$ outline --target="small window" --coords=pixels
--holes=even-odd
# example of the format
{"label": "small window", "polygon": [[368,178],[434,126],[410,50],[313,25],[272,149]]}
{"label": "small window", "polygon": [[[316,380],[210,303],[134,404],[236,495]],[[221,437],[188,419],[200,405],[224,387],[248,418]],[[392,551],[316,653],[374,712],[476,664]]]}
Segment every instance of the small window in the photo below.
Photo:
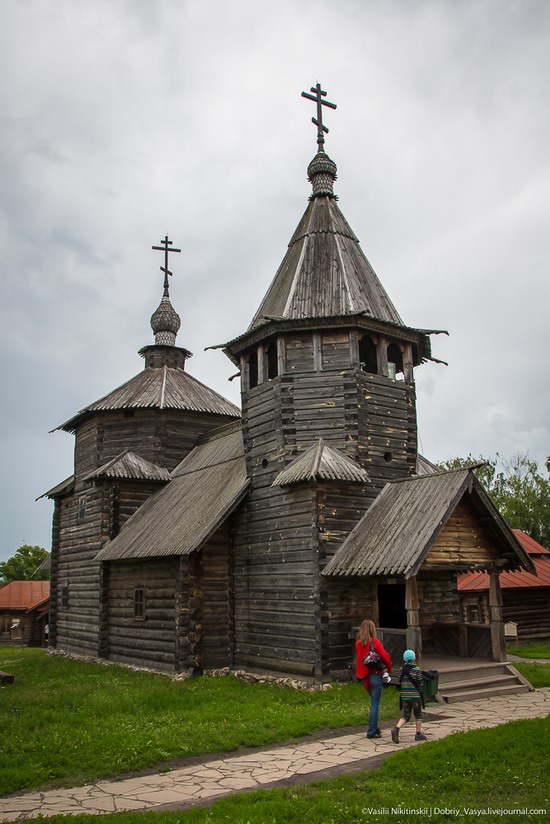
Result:
{"label": "small window", "polygon": [[468,608],[468,623],[481,623],[481,611],[479,605],[470,605]]}
{"label": "small window", "polygon": [[68,608],[69,602],[69,589],[68,585],[66,585],[62,587],[61,594],[61,603],[63,608]]}
{"label": "small window", "polygon": [[85,520],[86,512],[86,508],[87,500],[85,495],[83,495],[78,499],[78,504],[77,521],[81,522]]}
{"label": "small window", "polygon": [[145,621],[145,591],[144,587],[134,588],[134,619],[137,621]]}

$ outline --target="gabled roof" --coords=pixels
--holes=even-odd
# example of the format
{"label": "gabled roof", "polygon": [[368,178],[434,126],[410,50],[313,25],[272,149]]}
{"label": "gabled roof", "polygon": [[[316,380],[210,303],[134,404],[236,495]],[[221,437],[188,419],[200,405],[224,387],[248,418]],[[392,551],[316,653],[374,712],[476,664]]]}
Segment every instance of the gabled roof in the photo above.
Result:
{"label": "gabled roof", "polygon": [[169,409],[197,412],[204,412],[233,417],[240,417],[240,410],[232,403],[181,369],[165,366],[157,368],[147,368],[107,395],[81,410],[77,414],[56,428],[72,432],[80,422],[94,412],[121,409],[133,409],[146,408]]}
{"label": "gabled roof", "polygon": [[360,313],[364,313],[373,318],[402,326],[403,321],[364,254],[355,235],[332,197],[314,197],[310,202],[289,244],[288,250],[249,328],[249,332],[270,317],[282,319],[300,319],[306,317],[328,317]]}
{"label": "gabled roof", "polygon": [[7,610],[28,610],[34,608],[48,598],[50,594],[50,581],[13,581],[0,588],[0,609]]}
{"label": "gabled roof", "polygon": [[110,461],[86,475],[83,479],[83,481],[107,478],[129,479],[137,480],[170,481],[170,472],[165,468],[148,461],[135,453],[127,449]]}
{"label": "gabled roof", "polygon": [[508,568],[525,568],[533,571],[533,564],[500,514],[496,509],[471,470],[460,470],[416,477],[387,484],[373,504],[326,566],[324,575],[344,575],[377,576],[397,575],[407,578],[416,575],[435,540],[459,502],[467,492],[475,498],[476,504],[483,512],[499,545],[501,557]]}
{"label": "gabled roof", "polygon": [[276,476],[272,486],[283,486],[301,482],[309,482],[321,480],[351,481],[365,483],[369,482],[368,473],[354,461],[339,450],[324,443],[323,439],[319,438],[317,442],[309,449],[299,456]]}
{"label": "gabled roof", "polygon": [[106,544],[95,559],[105,561],[135,558],[163,557],[189,554],[199,549],[231,513],[244,497],[249,483],[246,472],[241,427],[232,425],[217,432],[194,449],[186,459],[174,470],[170,483],[146,501],[126,523],[118,536]]}

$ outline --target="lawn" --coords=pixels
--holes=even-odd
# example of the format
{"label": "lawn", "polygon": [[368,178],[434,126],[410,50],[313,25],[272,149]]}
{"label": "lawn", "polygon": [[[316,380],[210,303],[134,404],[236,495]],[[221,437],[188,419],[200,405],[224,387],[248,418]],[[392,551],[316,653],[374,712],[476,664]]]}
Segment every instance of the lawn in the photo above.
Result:
{"label": "lawn", "polygon": [[[165,676],[133,671],[117,666],[103,666],[45,654],[42,650],[0,648],[0,669],[15,674],[16,683],[0,688],[0,795],[53,786],[68,786],[107,776],[116,776],[158,765],[167,765],[190,756],[282,742],[326,728],[366,725],[369,702],[360,684],[335,685],[323,692],[306,692],[269,684],[249,684],[232,677],[205,677],[176,682]],[[398,696],[395,687],[384,692],[380,719],[398,718]]]}
{"label": "lawn", "polygon": [[[428,821],[495,822],[505,820],[541,822],[550,820],[550,790],[548,782],[548,741],[550,737],[550,718],[510,722],[493,729],[461,733],[390,756],[379,769],[325,781],[283,789],[257,791],[220,800],[210,807],[171,813],[127,813],[101,816],[111,824],[290,824],[366,824],[373,821],[382,824],[414,824]],[[92,816],[56,817],[47,820],[53,824],[94,824],[98,820]],[[407,813],[378,813],[374,812],[407,807]],[[502,810],[526,810],[523,814],[503,815]],[[445,810],[459,810],[460,817]],[[535,810],[545,810],[544,814],[536,814]],[[490,808],[501,812],[490,814]]]}
{"label": "lawn", "polygon": [[508,647],[508,653],[521,657],[537,659],[546,659],[550,660],[550,643],[534,642],[532,643],[526,643],[516,647]]}
{"label": "lawn", "polygon": [[[303,692],[268,684],[248,684],[231,677],[174,681],[168,677],[45,655],[42,650],[0,648],[0,668],[16,675],[16,683],[0,688],[0,795],[41,787],[68,786],[107,776],[118,776],[153,766],[167,769],[189,756],[286,741],[326,728],[365,725],[369,702],[359,684],[335,685],[325,692]],[[310,822],[332,824],[374,821],[410,824],[428,820],[426,813],[379,815],[361,811],[405,805],[409,808],[507,808],[550,809],[547,775],[550,718],[508,723],[495,729],[461,734],[392,755],[380,769],[288,789],[260,791],[224,799],[209,807],[174,813],[129,813],[103,817],[119,824],[183,824]],[[517,662],[516,666],[537,687],[550,686],[550,665]],[[384,692],[380,720],[397,718],[398,692],[392,687]],[[66,818],[57,816],[47,821],[95,824],[97,817],[81,816]],[[455,820],[455,816],[436,813],[433,821]],[[501,821],[503,816],[483,814],[481,821]],[[479,820],[481,816],[465,815],[460,821]],[[550,815],[530,817],[530,821],[549,820]]]}

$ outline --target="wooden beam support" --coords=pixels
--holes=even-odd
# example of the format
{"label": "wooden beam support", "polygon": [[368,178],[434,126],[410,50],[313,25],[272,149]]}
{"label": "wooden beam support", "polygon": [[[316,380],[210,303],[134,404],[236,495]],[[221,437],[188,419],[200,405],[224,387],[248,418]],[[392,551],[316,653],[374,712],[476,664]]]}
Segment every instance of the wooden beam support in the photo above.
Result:
{"label": "wooden beam support", "polygon": [[414,576],[406,580],[405,605],[407,612],[407,628],[406,641],[408,648],[413,649],[416,654],[417,660],[420,660],[422,653],[422,636],[419,619],[419,615],[420,603],[418,593],[417,578]]}
{"label": "wooden beam support", "polygon": [[491,633],[491,637],[492,657],[494,661],[502,661],[506,660],[506,646],[504,628],[502,617],[502,593],[500,583],[499,573],[495,571],[491,571],[489,575],[490,580],[489,597],[489,606]]}
{"label": "wooden beam support", "polygon": [[385,338],[381,337],[378,341],[377,346],[377,360],[378,374],[388,378],[388,355],[387,357],[388,342]]}

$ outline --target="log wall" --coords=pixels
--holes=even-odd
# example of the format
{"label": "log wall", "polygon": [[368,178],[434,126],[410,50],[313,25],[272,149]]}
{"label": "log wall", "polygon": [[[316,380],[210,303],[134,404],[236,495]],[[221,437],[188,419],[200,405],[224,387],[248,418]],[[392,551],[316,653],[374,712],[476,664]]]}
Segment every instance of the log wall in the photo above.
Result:
{"label": "log wall", "polygon": [[[236,523],[235,568],[235,665],[280,669],[324,678],[333,673],[349,672],[350,628],[373,609],[373,592],[363,581],[329,582],[321,575],[323,567],[389,479],[411,475],[416,466],[416,424],[414,386],[352,368],[350,333],[288,335],[279,347],[281,375],[243,392],[243,430],[248,471],[253,481]],[[276,475],[319,437],[361,464],[370,474],[372,483],[364,485],[336,483],[315,489],[309,484],[271,487]]]}
{"label": "log wall", "polygon": [[[53,587],[52,599],[55,633],[52,643],[58,648],[68,652],[94,656],[98,654],[99,609],[100,601],[100,564],[94,560],[97,553],[109,537],[110,505],[109,497],[102,487],[93,487],[79,494],[75,493],[60,500],[59,508],[59,550],[55,552],[53,571],[57,570]],[[80,500],[85,494],[86,508],[84,518],[79,518]]]}
{"label": "log wall", "polygon": [[[502,589],[502,604],[503,622],[516,622],[520,641],[541,638],[550,638],[550,592],[548,587],[529,587],[527,588],[510,588]],[[488,602],[488,591],[461,592],[460,599],[463,612],[463,620],[467,619],[467,607],[473,605],[478,607],[481,615],[482,623],[489,623],[490,617]]]}
{"label": "log wall", "polygon": [[469,501],[462,499],[459,503],[445,526],[435,540],[427,556],[424,567],[428,568],[432,565],[447,564],[451,563],[484,564],[492,565],[500,556],[489,528],[485,527]]}
{"label": "log wall", "polygon": [[[72,494],[60,500],[54,513],[52,544],[52,625],[51,643],[58,648],[70,652],[89,655],[108,654],[109,642],[107,635],[108,621],[102,596],[108,583],[95,556],[105,543],[116,535],[128,518],[159,488],[159,484],[126,480],[100,481],[95,484],[83,480],[85,476],[129,448],[147,460],[170,469],[174,468],[196,444],[201,435],[227,422],[227,416],[167,410],[145,409],[127,411],[99,412],[79,426],[75,433],[75,488]],[[62,595],[68,589],[68,599]],[[86,509],[82,512],[84,498]]]}
{"label": "log wall", "polygon": [[[376,584],[372,579],[356,578],[326,578],[320,574],[320,622],[319,631],[321,642],[321,676],[339,679],[348,678],[353,660],[354,641],[349,639],[352,628],[359,625],[366,617],[375,620]],[[373,499],[373,489],[371,485],[352,483],[335,483],[317,484],[315,489],[317,504],[317,519],[320,573],[369,507]]]}
{"label": "log wall", "polygon": [[139,409],[135,410],[118,410],[111,412],[99,412],[79,426],[75,433],[75,479],[77,487],[83,477],[129,448],[145,459],[171,470],[193,449],[199,438],[208,431],[228,423],[229,417],[209,413],[177,412],[173,410]]}
{"label": "log wall", "polygon": [[209,540],[201,550],[202,560],[202,592],[203,596],[202,619],[202,645],[201,650],[202,666],[205,669],[233,666],[233,638],[234,626],[233,603],[233,572],[231,543],[232,539],[230,522],[226,522]]}
{"label": "log wall", "polygon": [[[179,558],[168,558],[134,562],[108,562],[107,613],[107,636],[106,655],[110,660],[133,665],[171,671],[176,668],[176,589],[175,585],[178,575]],[[136,588],[143,588],[145,596],[144,606],[145,610],[144,621],[134,618],[134,592]]]}

